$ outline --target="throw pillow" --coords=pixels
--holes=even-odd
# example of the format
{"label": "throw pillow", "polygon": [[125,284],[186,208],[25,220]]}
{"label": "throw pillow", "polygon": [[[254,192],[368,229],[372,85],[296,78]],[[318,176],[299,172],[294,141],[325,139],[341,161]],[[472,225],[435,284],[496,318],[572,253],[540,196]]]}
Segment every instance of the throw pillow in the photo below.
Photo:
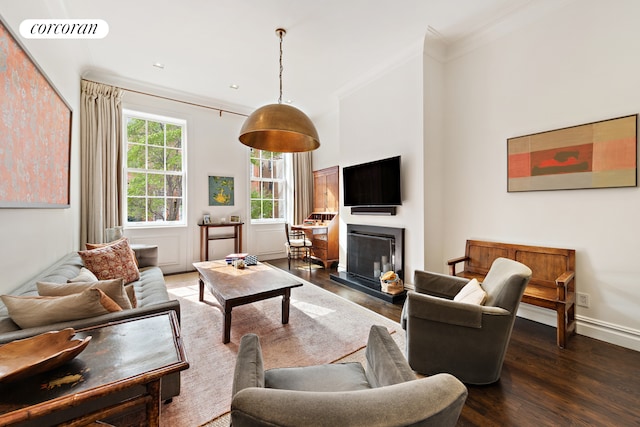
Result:
{"label": "throw pillow", "polygon": [[122,278],[125,284],[138,280],[140,277],[139,271],[135,262],[135,258],[126,238],[124,238],[111,245],[99,247],[95,249],[78,252],[87,268],[96,275],[99,280],[106,280],[118,278]]}
{"label": "throw pillow", "polygon": [[137,306],[137,299],[135,293],[135,289],[133,284],[130,284],[125,286],[125,291],[132,307],[132,308],[136,308]]}
{"label": "throw pillow", "polygon": [[80,293],[60,297],[24,296],[2,295],[0,297],[7,308],[10,317],[19,327],[24,329],[62,322],[87,318],[105,314],[112,312],[121,311],[121,308],[102,291],[94,288],[86,290]]}
{"label": "throw pillow", "polygon": [[75,277],[67,280],[68,283],[79,282],[93,282],[98,281],[97,277],[89,270],[87,268],[83,267],[82,267],[78,275]]}
{"label": "throw pillow", "polygon": [[[91,250],[107,246],[111,246],[122,242],[123,241],[127,241],[128,244],[128,240],[126,237],[122,237],[114,241],[105,243],[86,243],[85,246],[87,250]],[[139,266],[138,261],[134,250],[132,249],[131,248],[131,252],[136,263],[136,266]]]}
{"label": "throw pillow", "polygon": [[88,282],[78,282],[62,284],[56,283],[37,282],[37,288],[40,296],[63,296],[82,292],[87,289],[93,288],[100,289],[120,307],[123,309],[131,309],[132,305],[126,292],[121,278],[111,280]]}
{"label": "throw pillow", "polygon": [[454,301],[462,302],[480,305],[484,304],[486,300],[487,296],[486,292],[482,288],[477,279],[474,278],[467,283],[459,292],[454,298]]}

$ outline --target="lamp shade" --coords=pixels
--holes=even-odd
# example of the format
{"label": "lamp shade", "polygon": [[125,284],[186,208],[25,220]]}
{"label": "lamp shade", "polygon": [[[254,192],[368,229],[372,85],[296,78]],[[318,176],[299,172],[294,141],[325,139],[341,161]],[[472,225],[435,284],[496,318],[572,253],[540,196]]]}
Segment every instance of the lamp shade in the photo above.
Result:
{"label": "lamp shade", "polygon": [[241,129],[239,139],[241,143],[250,147],[271,152],[302,152],[314,150],[320,146],[318,134],[312,122],[303,112],[292,106],[283,104],[269,104],[255,110],[246,120]]}

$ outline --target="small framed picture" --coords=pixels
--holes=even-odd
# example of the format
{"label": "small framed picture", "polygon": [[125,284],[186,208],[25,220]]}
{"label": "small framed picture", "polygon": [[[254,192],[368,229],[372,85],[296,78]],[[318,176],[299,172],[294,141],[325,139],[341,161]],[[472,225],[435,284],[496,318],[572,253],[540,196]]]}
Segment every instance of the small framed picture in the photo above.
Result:
{"label": "small framed picture", "polygon": [[230,218],[230,222],[236,223],[240,222],[240,217],[236,215],[231,215]]}
{"label": "small framed picture", "polygon": [[204,214],[203,217],[203,224],[211,224],[211,216],[208,214]]}

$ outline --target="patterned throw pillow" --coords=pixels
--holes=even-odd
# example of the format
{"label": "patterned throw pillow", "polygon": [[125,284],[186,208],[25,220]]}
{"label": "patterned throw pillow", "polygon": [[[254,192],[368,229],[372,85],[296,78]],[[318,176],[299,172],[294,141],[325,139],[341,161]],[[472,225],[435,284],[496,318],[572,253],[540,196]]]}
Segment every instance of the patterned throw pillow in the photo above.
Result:
{"label": "patterned throw pillow", "polygon": [[[105,243],[86,243],[85,246],[87,250],[91,250],[107,246],[111,246],[122,242],[123,241],[127,241],[128,244],[128,240],[126,237],[122,237],[114,241]],[[139,265],[138,262],[135,252],[132,248],[131,252],[137,266]]]}
{"label": "patterned throw pillow", "polygon": [[122,278],[125,284],[138,280],[140,275],[133,253],[128,243],[128,238],[123,238],[111,245],[99,247],[95,249],[78,252],[87,268],[100,280],[106,280]]}
{"label": "patterned throw pillow", "polygon": [[24,329],[56,323],[92,317],[122,310],[119,306],[102,291],[94,288],[86,290],[80,293],[65,296],[55,297],[2,295],[0,297],[7,308],[11,318],[19,327]]}

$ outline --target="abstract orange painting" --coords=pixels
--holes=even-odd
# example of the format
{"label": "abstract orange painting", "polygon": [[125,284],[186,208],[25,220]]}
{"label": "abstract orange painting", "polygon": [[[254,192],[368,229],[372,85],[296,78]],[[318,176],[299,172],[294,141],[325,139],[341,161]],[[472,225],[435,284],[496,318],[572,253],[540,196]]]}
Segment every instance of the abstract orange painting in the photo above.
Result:
{"label": "abstract orange painting", "polygon": [[69,186],[70,182],[71,129],[72,110],[4,23],[0,20],[0,208],[65,208],[70,206]]}
{"label": "abstract orange painting", "polygon": [[546,190],[577,189],[613,187],[635,187],[637,183],[637,114],[551,131],[511,138],[507,140],[508,161],[508,191],[513,192]]}

